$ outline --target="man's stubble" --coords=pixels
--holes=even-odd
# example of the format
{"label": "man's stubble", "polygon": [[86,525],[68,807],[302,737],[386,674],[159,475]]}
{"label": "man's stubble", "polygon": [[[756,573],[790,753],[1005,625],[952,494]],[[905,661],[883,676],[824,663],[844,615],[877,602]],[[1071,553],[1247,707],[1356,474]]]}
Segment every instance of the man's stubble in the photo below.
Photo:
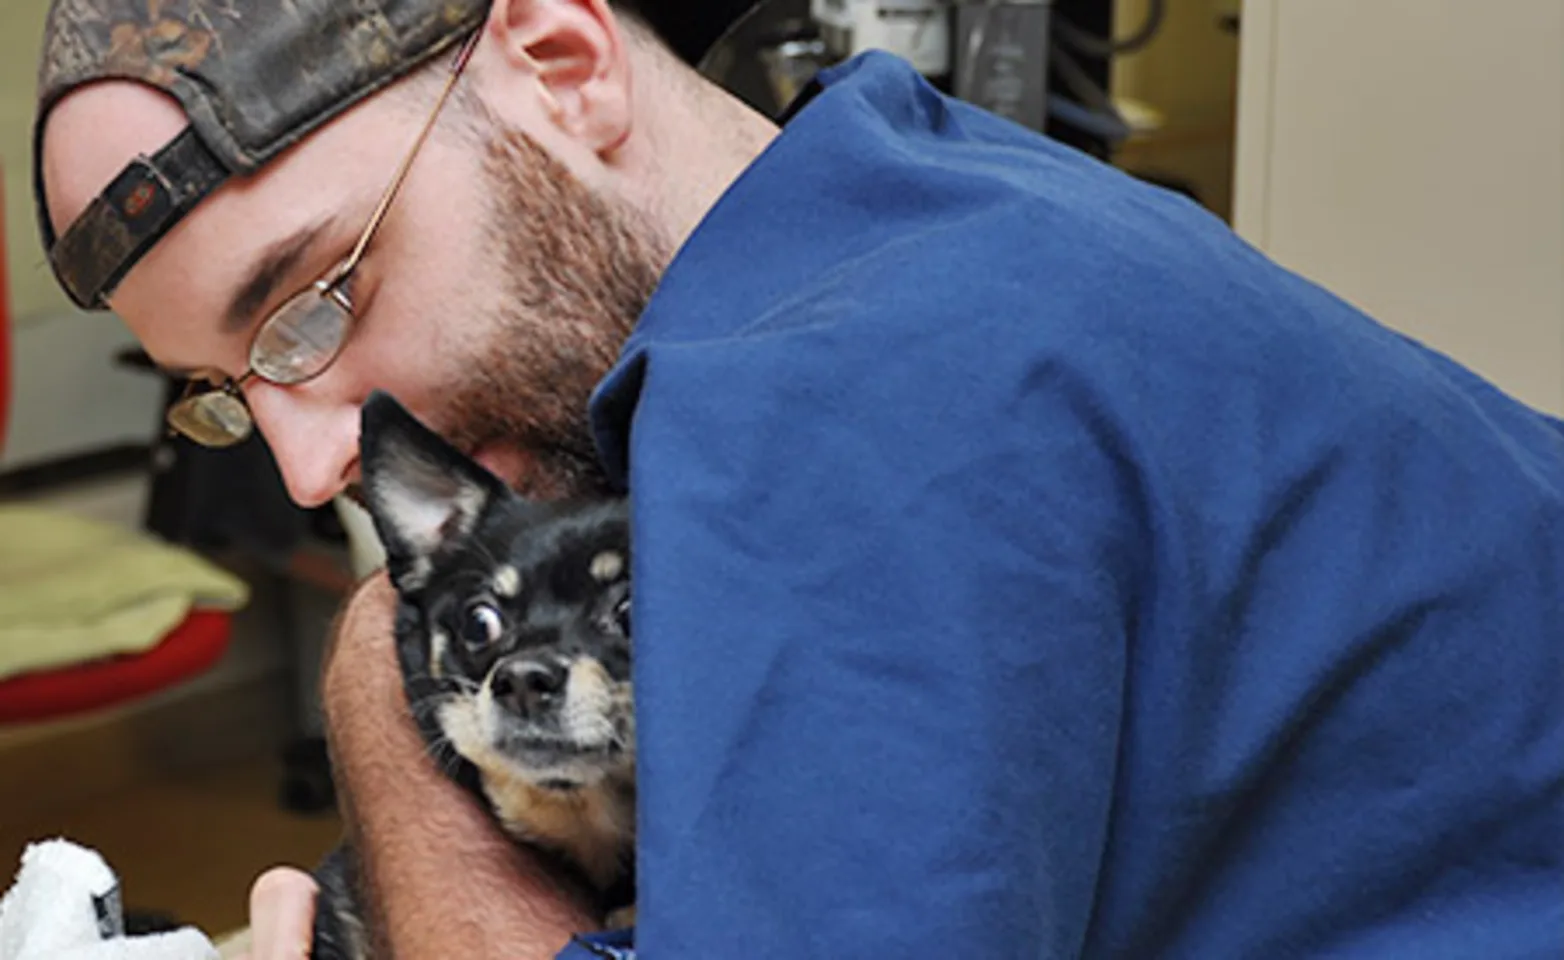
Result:
{"label": "man's stubble", "polygon": [[453,385],[443,416],[452,442],[468,452],[496,442],[524,449],[536,465],[518,487],[523,494],[544,499],[602,494],[609,490],[587,414],[591,392],[613,366],[624,343],[655,290],[671,254],[652,226],[621,202],[607,200],[586,187],[564,165],[520,131],[505,128],[493,116],[485,117],[483,175],[492,198],[483,230],[490,251],[482,268],[492,272],[504,297],[492,316],[472,325],[483,331],[465,363],[463,382]]}

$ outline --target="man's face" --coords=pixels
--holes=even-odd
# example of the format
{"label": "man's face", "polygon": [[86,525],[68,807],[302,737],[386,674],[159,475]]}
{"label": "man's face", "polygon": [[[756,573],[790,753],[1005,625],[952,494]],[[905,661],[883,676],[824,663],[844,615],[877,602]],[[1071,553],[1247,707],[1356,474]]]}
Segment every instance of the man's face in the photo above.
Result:
{"label": "man's face", "polygon": [[[468,97],[458,95],[422,150],[347,289],[357,316],[345,348],[326,373],[301,385],[277,386],[252,378],[244,386],[245,399],[298,504],[319,505],[357,481],[358,408],[373,389],[389,390],[422,419],[524,492],[541,497],[585,492],[599,483],[586,415],[587,396],[612,363],[668,259],[667,244],[624,203],[583,185],[561,162]],[[236,378],[246,370],[250,337],[271,309],[326,274],[349,253],[439,91],[426,82],[378,96],[313,135],[251,180],[233,182],[201,203],[131,271],[110,302],[159,366]],[[144,89],[99,90],[62,105],[51,121],[45,167],[55,211],[76,211],[138,150],[151,151],[178,132],[185,122],[160,96]]]}

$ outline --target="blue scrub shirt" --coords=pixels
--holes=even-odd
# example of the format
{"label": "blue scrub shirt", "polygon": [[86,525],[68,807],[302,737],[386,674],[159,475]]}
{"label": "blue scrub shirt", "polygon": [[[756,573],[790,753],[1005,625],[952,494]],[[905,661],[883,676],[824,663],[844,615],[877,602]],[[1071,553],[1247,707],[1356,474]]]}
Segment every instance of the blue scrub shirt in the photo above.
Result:
{"label": "blue scrub shirt", "polygon": [[1417,958],[1559,957],[1564,935],[1564,427],[1265,259],[1198,206],[934,91],[902,62],[872,52],[838,68],[688,239],[592,406],[604,460],[632,492],[640,794],[639,927],[606,942],[648,958]]}

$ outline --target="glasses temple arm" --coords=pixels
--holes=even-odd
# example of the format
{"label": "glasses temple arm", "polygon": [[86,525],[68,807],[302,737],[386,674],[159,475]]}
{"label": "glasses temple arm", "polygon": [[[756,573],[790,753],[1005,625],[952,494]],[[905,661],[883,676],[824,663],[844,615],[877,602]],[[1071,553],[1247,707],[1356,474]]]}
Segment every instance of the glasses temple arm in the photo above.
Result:
{"label": "glasses temple arm", "polygon": [[441,111],[470,56],[482,31],[477,29],[464,43],[445,83],[440,95],[413,144],[402,160],[393,179],[381,196],[376,208],[353,250],[338,272],[338,278],[344,277],[354,269],[361,260],[369,242],[383,219],[422,146],[434,127]]}

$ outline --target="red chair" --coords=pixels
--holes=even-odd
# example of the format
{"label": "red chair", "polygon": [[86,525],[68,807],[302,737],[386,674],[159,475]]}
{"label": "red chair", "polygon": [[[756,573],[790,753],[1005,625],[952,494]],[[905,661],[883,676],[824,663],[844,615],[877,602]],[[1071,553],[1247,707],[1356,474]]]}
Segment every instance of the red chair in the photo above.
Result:
{"label": "red chair", "polygon": [[[111,707],[157,692],[199,674],[212,667],[226,651],[231,635],[231,615],[223,611],[195,610],[154,648],[140,654],[109,657],[96,661],[0,679],[0,724],[44,721]],[[10,331],[11,327],[4,224],[3,177],[0,177],[0,451],[4,448],[11,388]]]}

